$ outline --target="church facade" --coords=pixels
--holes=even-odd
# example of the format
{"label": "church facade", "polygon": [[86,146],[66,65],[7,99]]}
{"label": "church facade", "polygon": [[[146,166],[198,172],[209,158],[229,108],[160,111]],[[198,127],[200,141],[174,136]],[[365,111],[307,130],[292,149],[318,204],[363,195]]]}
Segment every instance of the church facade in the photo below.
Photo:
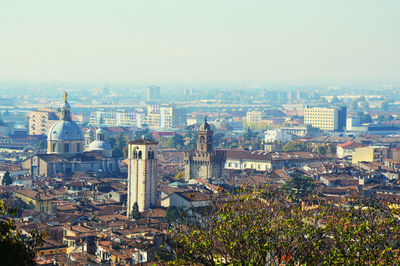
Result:
{"label": "church facade", "polygon": [[225,152],[221,150],[213,150],[213,132],[210,126],[205,119],[204,123],[200,127],[198,131],[197,149],[193,151],[188,151],[184,153],[185,173],[185,177],[186,181],[199,178],[206,180],[221,180],[224,175],[224,167],[226,158]]}
{"label": "church facade", "polygon": [[70,106],[67,100],[67,95],[65,92],[64,99],[64,103],[61,107],[62,116],[60,120],[53,124],[49,129],[47,141],[48,145],[46,154],[37,154],[26,160],[22,163],[22,167],[30,171],[33,176],[55,176],[58,174],[70,174],[75,171],[86,172],[96,172],[108,174],[116,173],[120,173],[120,158],[113,158],[110,145],[104,139],[104,133],[100,128],[96,133],[96,140],[85,147],[85,140],[81,128],[71,119]]}

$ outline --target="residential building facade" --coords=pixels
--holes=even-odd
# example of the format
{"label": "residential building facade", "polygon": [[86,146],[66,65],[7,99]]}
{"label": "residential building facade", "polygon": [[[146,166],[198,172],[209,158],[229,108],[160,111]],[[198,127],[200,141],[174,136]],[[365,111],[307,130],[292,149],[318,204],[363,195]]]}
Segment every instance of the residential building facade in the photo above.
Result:
{"label": "residential building facade", "polygon": [[61,114],[58,109],[54,109],[48,108],[50,109],[38,109],[37,111],[33,111],[29,113],[29,135],[47,135],[48,132],[51,126],[59,120],[61,116]]}
{"label": "residential building facade", "polygon": [[346,107],[338,108],[312,107],[306,107],[304,110],[304,124],[313,126],[322,130],[335,131],[343,131],[346,126]]}

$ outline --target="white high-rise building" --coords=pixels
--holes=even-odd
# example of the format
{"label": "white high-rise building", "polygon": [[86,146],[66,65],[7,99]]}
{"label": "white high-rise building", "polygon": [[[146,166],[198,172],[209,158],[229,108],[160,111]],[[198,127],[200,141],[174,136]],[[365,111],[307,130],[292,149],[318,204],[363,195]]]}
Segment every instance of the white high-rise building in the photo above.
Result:
{"label": "white high-rise building", "polygon": [[156,204],[156,187],[157,147],[159,143],[144,139],[128,142],[128,188],[127,217],[130,217],[134,204],[137,203],[139,211],[142,212],[148,209]]}
{"label": "white high-rise building", "polygon": [[346,127],[346,107],[337,108],[315,107],[310,107],[306,106],[304,110],[304,124],[314,126],[312,127],[318,128],[323,130],[336,131],[343,131]]}

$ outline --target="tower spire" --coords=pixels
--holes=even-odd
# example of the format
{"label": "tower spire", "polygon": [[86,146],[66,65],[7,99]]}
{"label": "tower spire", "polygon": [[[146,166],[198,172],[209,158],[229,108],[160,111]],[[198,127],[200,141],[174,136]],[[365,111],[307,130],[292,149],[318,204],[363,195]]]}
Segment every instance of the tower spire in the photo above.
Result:
{"label": "tower spire", "polygon": [[67,92],[64,92],[64,103],[61,107],[62,116],[62,120],[67,121],[71,121],[70,106],[67,101]]}

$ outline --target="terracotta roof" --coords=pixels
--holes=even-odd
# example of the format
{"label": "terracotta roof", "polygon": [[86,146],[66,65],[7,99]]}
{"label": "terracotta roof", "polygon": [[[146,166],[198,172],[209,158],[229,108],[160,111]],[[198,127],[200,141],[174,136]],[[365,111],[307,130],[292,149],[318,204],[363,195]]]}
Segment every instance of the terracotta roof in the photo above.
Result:
{"label": "terracotta roof", "polygon": [[210,197],[206,195],[205,194],[198,191],[189,191],[185,192],[176,192],[177,195],[181,197],[190,202],[203,201],[209,201],[210,199]]}
{"label": "terracotta roof", "polygon": [[229,159],[242,159],[259,160],[271,161],[271,156],[269,152],[256,151],[238,150],[226,150],[226,158]]}
{"label": "terracotta roof", "polygon": [[128,144],[145,145],[158,145],[158,142],[153,141],[146,139],[139,139],[137,140],[129,141]]}
{"label": "terracotta roof", "polygon": [[241,150],[226,150],[226,159],[243,159],[263,161],[289,160],[293,160],[316,159],[321,159],[324,157],[316,153],[305,151],[278,152],[251,151]]}
{"label": "terracotta roof", "polygon": [[144,217],[151,217],[162,218],[166,216],[166,210],[159,208],[153,208],[155,209],[150,209],[145,211],[141,216]]}
{"label": "terracotta roof", "polygon": [[347,141],[349,142],[346,142],[342,144],[337,145],[337,147],[346,148],[350,149],[357,148],[362,146],[364,146],[359,143],[356,143],[352,141]]}

